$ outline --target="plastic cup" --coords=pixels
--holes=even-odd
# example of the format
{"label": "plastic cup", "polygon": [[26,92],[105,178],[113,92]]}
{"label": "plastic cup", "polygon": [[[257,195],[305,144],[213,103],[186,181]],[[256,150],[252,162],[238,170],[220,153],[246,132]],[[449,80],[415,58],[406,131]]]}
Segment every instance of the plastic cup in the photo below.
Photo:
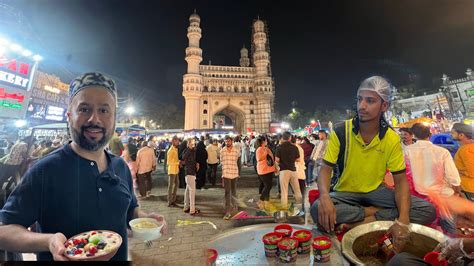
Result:
{"label": "plastic cup", "polygon": [[438,252],[428,252],[424,257],[424,261],[432,265],[437,266],[447,266],[448,264],[447,260],[444,259],[440,260],[439,261],[438,257],[440,253]]}
{"label": "plastic cup", "polygon": [[330,239],[329,238],[324,236],[320,236],[313,239],[313,243],[312,244],[314,259],[314,263],[326,263],[330,261],[330,256],[332,243]]}
{"label": "plastic cup", "polygon": [[262,238],[262,241],[264,245],[265,255],[267,257],[276,257],[278,252],[278,242],[282,241],[282,236],[279,234],[275,232],[265,234]]}
{"label": "plastic cup", "polygon": [[[312,235],[310,231],[308,230],[298,230],[293,233],[293,237],[298,240],[299,243],[298,250],[297,250],[299,254],[305,254],[310,253],[311,247],[311,243]],[[298,236],[301,235],[303,234],[306,236]]]}
{"label": "plastic cup", "polygon": [[216,265],[216,261],[218,256],[218,253],[216,249],[207,249],[207,266],[214,266]]}
{"label": "plastic cup", "polygon": [[319,197],[320,193],[318,189],[312,189],[314,190],[309,190],[308,194],[308,198],[310,205],[314,205],[313,204]]}
{"label": "plastic cup", "polygon": [[290,224],[279,224],[281,225],[277,225],[274,229],[274,231],[283,237],[290,237],[292,233],[293,229]]}
{"label": "plastic cup", "polygon": [[[287,237],[289,238],[283,238],[278,244],[279,256],[279,260],[284,263],[288,263],[295,262],[297,258],[298,253],[297,252],[299,244],[298,240],[296,238],[292,237]],[[290,244],[285,244],[288,243]]]}

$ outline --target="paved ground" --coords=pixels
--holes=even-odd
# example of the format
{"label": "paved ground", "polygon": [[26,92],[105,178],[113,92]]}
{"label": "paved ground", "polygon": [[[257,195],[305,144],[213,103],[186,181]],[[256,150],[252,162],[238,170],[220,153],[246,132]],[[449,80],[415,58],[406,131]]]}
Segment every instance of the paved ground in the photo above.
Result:
{"label": "paved ground", "polygon": [[[236,226],[235,221],[226,221],[222,219],[223,215],[223,207],[224,191],[222,187],[199,190],[196,195],[196,206],[201,210],[201,214],[196,217],[184,213],[181,208],[171,208],[167,207],[166,195],[167,195],[167,182],[161,166],[158,173],[154,175],[154,187],[152,193],[156,196],[150,199],[140,201],[140,205],[145,211],[159,213],[164,215],[169,227],[169,233],[154,242],[152,247],[146,247],[144,243],[134,239],[130,238],[129,246],[134,265],[205,265],[205,261],[204,252],[206,244],[211,238]],[[247,208],[240,208],[250,210],[255,207],[258,200],[258,178],[252,167],[243,167],[242,176],[238,181],[237,188],[237,193],[240,204]],[[204,221],[211,221],[217,226],[217,230],[208,224],[196,225],[177,226],[177,220]],[[183,202],[184,189],[178,189],[178,202]],[[275,196],[277,191],[273,188],[271,195]]]}

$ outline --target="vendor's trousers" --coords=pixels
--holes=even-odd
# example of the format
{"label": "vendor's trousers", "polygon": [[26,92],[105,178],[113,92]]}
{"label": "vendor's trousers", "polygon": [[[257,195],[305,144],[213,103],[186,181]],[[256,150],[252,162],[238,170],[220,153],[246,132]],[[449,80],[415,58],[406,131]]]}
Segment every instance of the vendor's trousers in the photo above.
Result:
{"label": "vendor's trousers", "polygon": [[138,184],[139,191],[141,196],[144,197],[146,196],[147,192],[151,192],[152,186],[152,180],[151,175],[152,171],[147,172],[142,174],[137,174]]}
{"label": "vendor's trousers", "polygon": [[[396,203],[394,190],[386,188],[386,187],[382,185],[370,192],[366,193],[338,192],[331,192],[330,195],[336,209],[336,218],[337,224],[346,223],[356,223],[364,220],[365,216],[364,207],[374,206],[375,207],[384,208],[375,213],[376,220],[395,220],[399,215]],[[436,217],[436,212],[435,208],[432,204],[417,197],[411,196],[410,220],[412,223],[416,223],[424,225],[432,223]],[[315,223],[318,222],[318,210],[319,200],[316,200],[314,204],[311,207],[311,215]]]}
{"label": "vendor's trousers", "polygon": [[387,265],[390,266],[397,266],[401,265],[406,266],[418,266],[416,265],[425,266],[429,266],[430,264],[426,262],[422,259],[415,256],[409,253],[404,252],[396,254],[393,258],[391,258]]}

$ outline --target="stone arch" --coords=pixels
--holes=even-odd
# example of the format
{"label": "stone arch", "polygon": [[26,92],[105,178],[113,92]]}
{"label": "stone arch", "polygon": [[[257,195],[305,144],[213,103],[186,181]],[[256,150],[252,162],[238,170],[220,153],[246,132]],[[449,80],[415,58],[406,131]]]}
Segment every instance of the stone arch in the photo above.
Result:
{"label": "stone arch", "polygon": [[207,109],[204,109],[203,112],[203,114],[207,114],[208,113]]}
{"label": "stone arch", "polygon": [[222,114],[226,116],[232,120],[234,128],[234,130],[240,133],[245,133],[245,114],[244,110],[240,107],[235,106],[231,104],[227,104],[227,105],[221,107],[216,109],[216,110],[212,115],[213,118],[216,114]]}
{"label": "stone arch", "polygon": [[253,88],[251,87],[249,87],[248,91],[249,93],[253,93]]}
{"label": "stone arch", "polygon": [[238,91],[238,87],[234,87],[234,92],[237,93]]}
{"label": "stone arch", "polygon": [[208,92],[208,87],[206,86],[203,87],[203,92]]}
{"label": "stone arch", "polygon": [[205,100],[203,102],[204,105],[207,105],[209,103],[207,102],[209,101]]}

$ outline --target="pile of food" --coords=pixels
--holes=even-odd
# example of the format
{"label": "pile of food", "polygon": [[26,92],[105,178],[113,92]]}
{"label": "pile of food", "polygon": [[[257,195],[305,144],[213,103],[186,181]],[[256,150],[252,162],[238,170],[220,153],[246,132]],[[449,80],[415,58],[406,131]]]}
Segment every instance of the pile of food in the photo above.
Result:
{"label": "pile of food", "polygon": [[[66,249],[65,251],[65,255],[73,259],[78,260],[94,257],[98,257],[113,253],[115,254],[122,242],[122,239],[120,235],[114,232],[105,230],[103,231],[91,231],[80,234],[73,237],[68,240],[64,245]],[[106,259],[110,259],[113,255],[112,256]]]}

